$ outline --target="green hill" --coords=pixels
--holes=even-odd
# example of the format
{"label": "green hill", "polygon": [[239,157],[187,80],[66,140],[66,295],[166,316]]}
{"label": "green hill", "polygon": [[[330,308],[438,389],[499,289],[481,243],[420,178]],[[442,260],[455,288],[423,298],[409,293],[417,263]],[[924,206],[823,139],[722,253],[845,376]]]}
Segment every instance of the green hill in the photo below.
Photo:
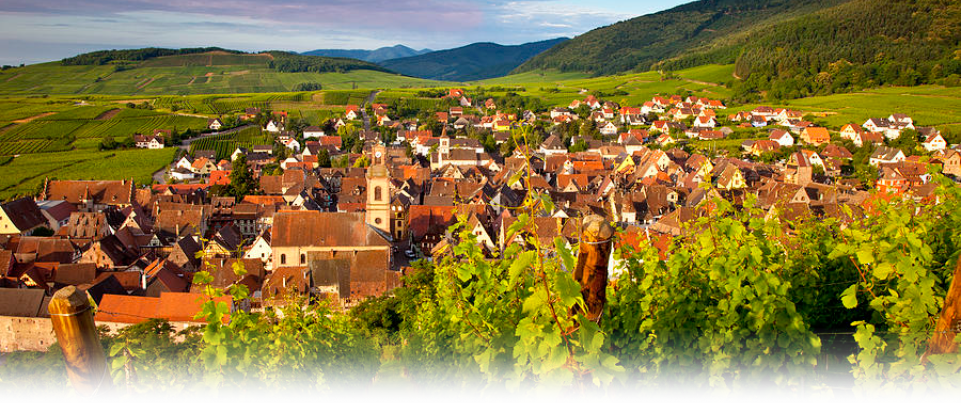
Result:
{"label": "green hill", "polygon": [[598,75],[654,69],[675,70],[712,63],[725,64],[736,63],[736,76],[749,79],[738,92],[741,97],[769,90],[774,98],[793,97],[846,91],[883,84],[913,85],[923,83],[941,83],[953,74],[961,74],[961,66],[956,55],[961,39],[961,13],[958,1],[926,0],[903,2],[892,0],[702,0],[657,13],[643,16],[591,31],[542,53],[517,68],[515,72],[555,69],[565,72],[585,72]]}
{"label": "green hill", "polygon": [[458,48],[433,52],[417,56],[388,60],[381,62],[382,66],[405,75],[430,79],[452,81],[472,81],[504,76],[525,61],[551,47],[568,39],[566,37],[556,39],[513,46],[506,46],[493,43],[477,43]]}
{"label": "green hill", "polygon": [[93,52],[58,62],[44,63],[0,71],[0,94],[14,95],[45,94],[179,95],[277,92],[328,89],[378,88],[407,86],[430,87],[440,83],[395,74],[375,64],[351,59],[307,56],[275,51],[253,54],[207,48],[196,51],[153,49]]}

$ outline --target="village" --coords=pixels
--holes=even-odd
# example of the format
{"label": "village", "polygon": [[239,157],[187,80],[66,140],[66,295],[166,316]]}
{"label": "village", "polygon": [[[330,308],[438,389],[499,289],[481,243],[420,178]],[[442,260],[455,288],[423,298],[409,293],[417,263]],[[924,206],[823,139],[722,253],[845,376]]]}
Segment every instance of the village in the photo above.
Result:
{"label": "village", "polygon": [[[0,351],[44,350],[55,341],[46,306],[56,290],[71,285],[85,291],[97,305],[96,322],[115,329],[158,317],[182,327],[203,323],[196,317],[203,287],[192,287],[195,272],[209,271],[217,288],[245,284],[252,294],[248,300],[230,303],[233,310],[261,311],[288,302],[291,294],[325,299],[341,310],[400,287],[417,260],[434,258],[458,239],[448,228],[461,217],[490,257],[525,239],[519,235],[508,239],[507,230],[521,212],[516,209],[529,194],[548,195],[554,207],[537,212],[535,236],[549,244],[557,237],[576,244],[582,217],[599,214],[625,231],[620,243],[652,243],[665,253],[672,237],[684,234],[715,197],[740,205],[753,194],[769,220],[788,221],[832,217],[842,222],[859,219],[874,201],[907,198],[926,203],[937,202],[932,168],[956,179],[961,176],[961,153],[934,128],[921,126],[899,111],[836,128],[817,126],[801,111],[762,106],[731,114],[720,100],[678,95],[656,96],[639,106],[625,106],[589,95],[564,107],[501,112],[494,97],[480,101],[461,89],[449,89],[445,109],[402,114],[386,104],[348,105],[345,114],[320,126],[289,129],[287,113],[247,109],[240,120],[268,116],[261,128],[275,143],[238,149],[220,160],[214,150],[197,150],[180,156],[165,173],[169,182],[142,187],[129,180],[47,180],[38,195],[3,203],[0,224]],[[257,186],[242,194],[228,192],[236,170],[249,172]],[[164,148],[164,133],[134,137],[136,148]],[[219,118],[209,120],[209,129],[218,131],[225,123]],[[766,134],[737,141],[745,132]],[[239,262],[246,271],[240,276],[233,269]],[[712,147],[718,141],[736,146]]]}

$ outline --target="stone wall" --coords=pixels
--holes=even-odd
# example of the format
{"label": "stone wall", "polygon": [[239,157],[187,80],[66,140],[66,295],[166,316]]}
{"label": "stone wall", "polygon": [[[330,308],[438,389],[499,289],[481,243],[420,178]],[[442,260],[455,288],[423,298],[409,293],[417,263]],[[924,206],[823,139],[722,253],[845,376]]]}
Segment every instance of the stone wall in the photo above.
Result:
{"label": "stone wall", "polygon": [[57,340],[53,329],[51,320],[47,318],[19,317],[0,316],[0,352],[25,351],[47,351],[50,345],[54,344]]}

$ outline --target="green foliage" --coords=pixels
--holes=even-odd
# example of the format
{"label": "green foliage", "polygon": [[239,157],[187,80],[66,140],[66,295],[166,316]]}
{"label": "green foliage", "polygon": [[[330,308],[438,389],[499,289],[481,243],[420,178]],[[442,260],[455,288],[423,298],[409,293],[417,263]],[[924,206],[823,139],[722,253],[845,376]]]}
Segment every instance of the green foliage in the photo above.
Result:
{"label": "green foliage", "polygon": [[422,377],[430,373],[449,380],[482,378],[486,383],[514,388],[524,385],[582,384],[608,385],[624,371],[616,358],[605,349],[607,337],[594,323],[583,318],[574,308],[584,306],[580,288],[568,271],[573,269],[572,254],[561,238],[552,245],[543,245],[531,229],[530,214],[537,205],[550,206],[550,198],[537,196],[526,198],[518,219],[506,232],[507,239],[522,238],[524,243],[514,242],[493,260],[487,260],[464,216],[449,230],[459,239],[433,268],[434,296],[420,295],[415,312],[401,333],[405,340],[404,363],[409,371]]}
{"label": "green foliage", "polygon": [[260,194],[260,190],[259,181],[254,178],[253,171],[247,164],[246,155],[240,154],[231,162],[232,169],[229,176],[230,182],[226,190],[226,194],[234,197],[238,202],[248,195]]}
{"label": "green foliage", "polygon": [[91,52],[64,59],[60,62],[65,66],[74,65],[101,65],[116,61],[143,61],[154,58],[163,56],[184,55],[216,51],[240,54],[243,52],[235,51],[231,51],[215,47],[210,47],[206,48],[184,48],[180,49],[148,48],[124,50],[107,50]]}
{"label": "green foliage", "polygon": [[355,70],[368,70],[386,72],[390,71],[375,64],[353,59],[301,55],[287,52],[272,51],[267,53],[274,57],[267,62],[267,66],[278,71],[287,73],[302,72],[322,73],[331,72],[343,73]]}
{"label": "green foliage", "polygon": [[[150,350],[144,335],[124,335],[123,342],[110,348],[112,375],[116,384],[123,385],[126,373],[124,367],[131,360],[137,371],[138,382],[133,386],[137,396],[123,394],[121,400],[126,402],[171,401],[221,402],[293,401],[304,402],[337,402],[356,401],[379,368],[378,351],[369,340],[361,336],[345,316],[331,314],[324,304],[302,307],[302,301],[292,300],[282,307],[268,310],[263,314],[253,314],[242,311],[231,311],[224,297],[239,303],[249,297],[247,286],[237,285],[226,291],[206,286],[213,277],[205,270],[194,276],[195,287],[203,287],[207,299],[199,315],[207,322],[198,336],[178,347],[175,353],[151,358],[145,352]],[[241,276],[246,271],[240,263],[231,268]]]}

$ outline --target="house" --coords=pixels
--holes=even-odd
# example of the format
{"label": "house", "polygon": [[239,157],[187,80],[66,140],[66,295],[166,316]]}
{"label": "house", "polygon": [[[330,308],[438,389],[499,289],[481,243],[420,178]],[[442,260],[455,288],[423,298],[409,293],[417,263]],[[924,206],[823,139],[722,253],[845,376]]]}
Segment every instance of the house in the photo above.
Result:
{"label": "house", "polygon": [[610,122],[607,122],[607,123],[599,128],[600,133],[607,136],[612,136],[617,134],[618,130],[617,126]]}
{"label": "house", "polygon": [[316,126],[309,126],[303,129],[303,135],[304,139],[311,138],[317,138],[325,136],[325,132],[324,132],[323,128]]}
{"label": "house", "polygon": [[824,144],[830,142],[830,135],[827,129],[822,127],[807,127],[802,131],[800,136],[801,140],[809,144],[818,145]]}
{"label": "house", "polygon": [[209,119],[207,123],[207,125],[208,129],[217,131],[221,129],[223,127],[223,123],[219,118],[215,118],[213,119]]}
{"label": "house", "polygon": [[775,151],[782,146],[779,143],[773,140],[759,140],[754,142],[751,146],[750,150],[751,154],[757,156],[766,153]]}
{"label": "house", "polygon": [[876,150],[872,154],[869,159],[869,164],[876,167],[881,164],[890,163],[894,163],[904,161],[906,158],[903,152],[898,149],[885,146],[878,146]]}
{"label": "house", "polygon": [[864,131],[861,127],[850,123],[843,126],[839,133],[841,138],[848,140],[855,141],[855,138],[859,135]]}
{"label": "house", "polygon": [[264,130],[271,133],[279,133],[282,129],[282,124],[273,120],[270,120],[267,124]]}
{"label": "house", "polygon": [[210,160],[206,158],[197,158],[193,163],[191,167],[191,171],[196,174],[201,175],[209,175],[213,171],[217,170],[217,166]]}
{"label": "house", "polygon": [[108,181],[78,181],[56,180],[46,182],[38,200],[64,200],[76,206],[82,211],[99,211],[107,206],[128,207],[134,202],[135,188],[132,180]]}
{"label": "house", "polygon": [[700,116],[695,119],[693,126],[696,127],[709,128],[713,128],[718,125],[717,121],[712,117]]}
{"label": "house", "polygon": [[0,205],[0,235],[10,235],[14,234],[25,235],[29,235],[36,229],[47,226],[48,222],[43,213],[32,198],[25,197]]}
{"label": "house", "polygon": [[361,115],[359,106],[355,105],[347,105],[345,112],[345,118],[349,120],[354,120],[358,119]]}
{"label": "house", "polygon": [[491,98],[488,98],[485,102],[485,107],[486,109],[490,109],[492,110],[497,108],[496,105],[495,101]]}
{"label": "house", "polygon": [[134,135],[134,140],[136,148],[155,149],[164,149],[164,137],[160,136],[150,136]]}
{"label": "house", "polygon": [[862,131],[859,133],[854,135],[854,139],[852,141],[857,147],[870,146],[878,144],[883,144],[883,136],[881,133],[868,131]]}
{"label": "house", "polygon": [[779,129],[775,129],[770,131],[769,140],[776,142],[782,147],[789,147],[793,146],[795,142],[793,137],[787,131]]}
{"label": "house", "polygon": [[940,133],[934,133],[927,136],[922,143],[922,145],[926,151],[930,152],[944,150],[947,148],[946,140],[942,137]]}

